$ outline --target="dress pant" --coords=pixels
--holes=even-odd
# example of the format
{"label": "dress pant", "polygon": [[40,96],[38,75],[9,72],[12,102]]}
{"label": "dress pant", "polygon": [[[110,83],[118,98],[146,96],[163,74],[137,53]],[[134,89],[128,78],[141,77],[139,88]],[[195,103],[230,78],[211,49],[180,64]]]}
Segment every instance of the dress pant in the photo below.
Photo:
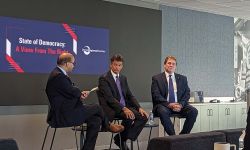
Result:
{"label": "dress pant", "polygon": [[84,143],[83,149],[81,150],[94,150],[95,148],[96,141],[101,124],[104,122],[104,114],[102,109],[99,105],[93,104],[95,105],[83,105],[84,109],[84,114],[86,117],[85,123],[87,123],[86,139]]}
{"label": "dress pant", "polygon": [[142,116],[138,111],[133,108],[127,108],[129,109],[134,113],[135,117],[135,119],[134,120],[128,119],[126,118],[124,113],[123,112],[120,114],[116,114],[116,118],[117,117],[120,119],[122,119],[122,125],[124,126],[124,130],[125,131],[121,132],[121,139],[122,141],[126,141],[128,139],[135,141],[138,137],[147,121],[148,120],[146,116]]}
{"label": "dress pant", "polygon": [[159,104],[156,107],[155,112],[154,112],[156,116],[159,116],[162,124],[164,128],[168,135],[175,135],[174,125],[173,124],[170,118],[171,115],[174,114],[179,114],[184,117],[186,118],[185,123],[184,123],[182,131],[181,130],[180,134],[186,134],[190,133],[196,120],[198,113],[197,109],[190,105],[186,105],[185,108],[184,106],[180,112],[175,112],[173,111],[169,108],[163,105]]}

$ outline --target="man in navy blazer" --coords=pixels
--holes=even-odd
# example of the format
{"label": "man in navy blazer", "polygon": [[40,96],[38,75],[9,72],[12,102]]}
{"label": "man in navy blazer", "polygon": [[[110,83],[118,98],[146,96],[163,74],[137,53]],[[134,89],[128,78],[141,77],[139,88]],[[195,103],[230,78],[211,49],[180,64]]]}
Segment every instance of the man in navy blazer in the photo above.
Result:
{"label": "man in navy blazer", "polygon": [[116,146],[117,145],[122,149],[127,149],[126,142],[127,139],[136,140],[138,136],[142,130],[147,121],[148,114],[143,110],[130,90],[128,84],[126,77],[120,73],[123,67],[123,57],[120,55],[115,55],[111,57],[110,71],[102,75],[99,79],[99,86],[98,97],[101,104],[105,112],[108,116],[110,121],[111,121],[116,117],[123,120],[121,125],[124,125],[124,130],[121,134],[122,145],[119,144],[119,137],[117,134],[114,138]]}
{"label": "man in navy blazer", "polygon": [[52,127],[63,127],[78,126],[84,124],[82,123],[87,123],[87,130],[86,139],[84,143],[83,150],[94,150],[96,141],[101,124],[102,127],[113,132],[118,132],[123,131],[124,127],[120,125],[109,124],[108,119],[105,118],[103,111],[101,107],[97,105],[83,105],[82,100],[86,99],[90,91],[80,91],[72,82],[68,75],[73,70],[75,62],[74,56],[69,53],[62,53],[58,58],[57,62],[57,66],[51,73],[47,82],[46,91],[49,100],[50,106],[50,111],[48,117]]}
{"label": "man in navy blazer", "polygon": [[151,90],[153,105],[153,111],[155,116],[159,116],[162,124],[164,128],[168,135],[175,135],[174,125],[172,123],[170,119],[170,114],[179,114],[186,118],[183,128],[180,134],[185,134],[190,133],[196,120],[198,112],[197,109],[188,104],[188,101],[190,97],[190,91],[186,77],[182,75],[175,73],[176,66],[177,64],[175,56],[166,56],[164,63],[164,67],[165,71],[159,74],[152,77],[152,81]]}

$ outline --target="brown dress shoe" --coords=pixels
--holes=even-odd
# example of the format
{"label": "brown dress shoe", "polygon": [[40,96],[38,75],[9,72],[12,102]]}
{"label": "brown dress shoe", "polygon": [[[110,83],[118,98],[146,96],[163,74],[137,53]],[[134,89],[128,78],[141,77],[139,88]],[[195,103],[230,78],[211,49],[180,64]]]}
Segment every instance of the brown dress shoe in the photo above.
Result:
{"label": "brown dress shoe", "polygon": [[108,131],[115,133],[118,133],[123,131],[124,130],[124,126],[123,125],[115,124],[111,124],[113,123],[109,124]]}

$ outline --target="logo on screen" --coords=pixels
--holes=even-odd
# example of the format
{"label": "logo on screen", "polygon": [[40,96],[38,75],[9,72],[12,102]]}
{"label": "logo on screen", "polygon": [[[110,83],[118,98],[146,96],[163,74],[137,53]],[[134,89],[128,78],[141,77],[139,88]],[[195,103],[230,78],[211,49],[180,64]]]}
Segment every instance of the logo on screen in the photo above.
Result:
{"label": "logo on screen", "polygon": [[85,55],[89,55],[91,52],[100,53],[105,53],[105,50],[101,50],[91,49],[90,46],[85,46],[82,48],[82,52],[83,51]]}

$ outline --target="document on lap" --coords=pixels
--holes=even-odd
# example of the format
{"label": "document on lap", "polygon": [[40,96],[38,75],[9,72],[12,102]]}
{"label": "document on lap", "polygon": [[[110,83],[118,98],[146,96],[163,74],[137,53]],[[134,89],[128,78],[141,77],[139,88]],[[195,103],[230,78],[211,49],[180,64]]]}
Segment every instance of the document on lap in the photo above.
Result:
{"label": "document on lap", "polygon": [[95,87],[93,88],[89,91],[90,93],[94,91],[98,90],[98,87]]}

